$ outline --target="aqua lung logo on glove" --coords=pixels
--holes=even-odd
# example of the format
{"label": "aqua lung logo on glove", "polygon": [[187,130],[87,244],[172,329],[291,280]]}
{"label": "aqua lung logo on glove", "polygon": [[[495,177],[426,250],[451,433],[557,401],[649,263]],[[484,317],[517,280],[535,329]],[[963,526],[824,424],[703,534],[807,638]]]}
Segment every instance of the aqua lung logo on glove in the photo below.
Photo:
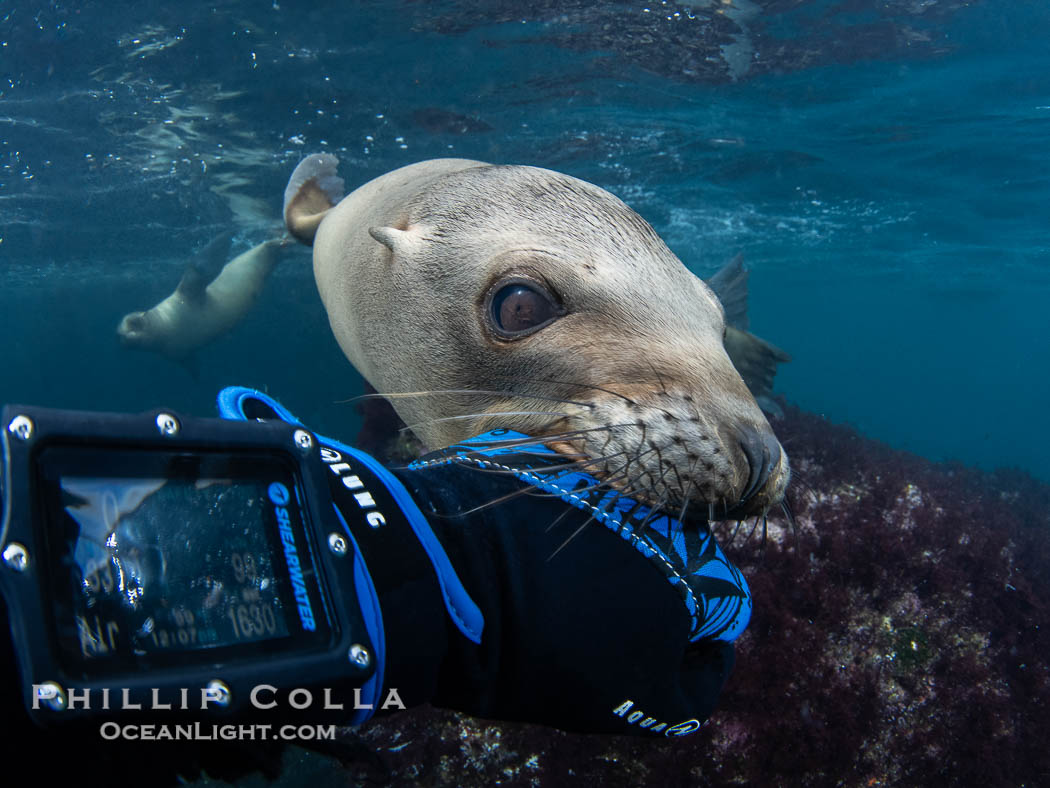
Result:
{"label": "aqua lung logo on glove", "polygon": [[364,483],[339,452],[327,447],[322,447],[321,452],[322,459],[333,473],[338,477],[346,489],[350,491],[358,505],[365,514],[365,519],[371,528],[377,529],[386,524],[387,520],[381,511],[377,510],[377,504],[372,495],[365,487]]}
{"label": "aqua lung logo on glove", "polygon": [[702,723],[694,718],[669,726],[667,722],[660,721],[641,710],[635,708],[634,701],[626,700],[622,704],[613,709],[614,714],[624,719],[628,724],[635,725],[652,733],[662,733],[668,737],[684,736],[694,732],[702,727]]}
{"label": "aqua lung logo on glove", "polygon": [[302,626],[305,631],[316,631],[316,624],[298,554],[287,505],[291,499],[290,490],[280,482],[273,482],[268,489],[269,498],[275,506],[274,512],[277,520],[287,566]]}

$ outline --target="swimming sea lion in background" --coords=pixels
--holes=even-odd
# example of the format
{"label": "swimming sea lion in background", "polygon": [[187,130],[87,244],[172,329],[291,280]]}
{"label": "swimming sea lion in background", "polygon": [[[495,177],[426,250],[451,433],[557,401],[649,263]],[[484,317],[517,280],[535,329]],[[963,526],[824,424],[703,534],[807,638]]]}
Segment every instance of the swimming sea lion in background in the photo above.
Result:
{"label": "swimming sea lion in background", "polygon": [[123,345],[130,348],[153,351],[173,360],[185,362],[194,351],[226,333],[239,323],[251,308],[289,241],[285,239],[274,239],[263,242],[226,263],[213,279],[214,270],[227,259],[230,237],[226,234],[212,241],[188,267],[176,290],[168,297],[149,310],[129,313],[121,321],[116,331]]}
{"label": "swimming sea lion in background", "polygon": [[572,459],[587,456],[588,471],[646,502],[678,513],[691,503],[707,504],[698,513],[739,518],[763,513],[781,500],[790,475],[787,460],[765,417],[725,351],[725,310],[711,289],[685,267],[641,217],[613,195],[589,183],[549,170],[457,159],[430,160],[407,166],[370,181],[344,198],[334,155],[316,153],[300,162],[285,191],[284,218],[291,234],[314,247],[314,275],[336,339],[349,359],[429,448],[439,448],[498,427],[508,427],[535,436]]}

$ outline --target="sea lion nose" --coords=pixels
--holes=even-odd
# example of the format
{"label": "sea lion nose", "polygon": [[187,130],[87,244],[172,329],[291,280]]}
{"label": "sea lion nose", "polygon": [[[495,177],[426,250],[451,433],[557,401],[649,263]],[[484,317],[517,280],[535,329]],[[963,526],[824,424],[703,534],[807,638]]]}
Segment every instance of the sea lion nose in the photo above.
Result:
{"label": "sea lion nose", "polygon": [[743,427],[739,433],[739,445],[749,465],[749,475],[747,484],[736,507],[743,506],[763,488],[781,459],[781,449],[775,437],[770,432],[762,432],[750,427]]}

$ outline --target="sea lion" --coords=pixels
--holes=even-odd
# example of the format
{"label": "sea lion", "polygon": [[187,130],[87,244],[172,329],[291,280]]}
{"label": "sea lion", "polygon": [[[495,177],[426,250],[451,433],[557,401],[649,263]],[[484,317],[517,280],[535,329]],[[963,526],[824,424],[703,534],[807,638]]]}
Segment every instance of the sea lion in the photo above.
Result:
{"label": "sea lion", "polygon": [[120,322],[117,332],[122,344],[129,348],[152,351],[176,361],[185,362],[195,350],[225,334],[240,322],[251,308],[289,241],[285,239],[271,239],[256,246],[225,263],[218,274],[209,283],[209,273],[214,271],[216,260],[225,261],[230,238],[225,235],[212,241],[188,268],[175,291],[151,309],[127,314]]}
{"label": "sea lion", "polygon": [[693,514],[739,518],[763,513],[781,500],[790,475],[787,457],[725,349],[726,313],[712,290],[686,268],[642,218],[613,195],[589,183],[546,169],[455,159],[429,160],[401,168],[368,182],[344,198],[334,155],[315,154],[300,162],[285,191],[284,217],[290,234],[313,247],[315,279],[336,338],[346,356],[429,448],[438,448],[497,427],[509,427],[540,438],[572,460],[583,456],[590,472],[651,505],[682,512],[693,502]]}

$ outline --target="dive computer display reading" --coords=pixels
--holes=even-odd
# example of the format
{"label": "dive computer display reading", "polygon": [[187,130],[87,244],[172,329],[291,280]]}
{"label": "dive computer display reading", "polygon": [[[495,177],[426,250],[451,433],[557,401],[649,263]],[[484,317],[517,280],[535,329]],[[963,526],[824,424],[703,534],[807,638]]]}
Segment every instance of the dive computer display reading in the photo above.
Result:
{"label": "dive computer display reading", "polygon": [[216,452],[188,454],[131,450],[104,453],[101,466],[89,456],[99,454],[74,447],[51,447],[42,452],[39,464],[41,489],[48,525],[45,530],[58,645],[69,670],[90,674],[119,669],[221,660],[225,654],[267,653],[329,642],[330,630],[293,468],[276,456],[252,456]]}

